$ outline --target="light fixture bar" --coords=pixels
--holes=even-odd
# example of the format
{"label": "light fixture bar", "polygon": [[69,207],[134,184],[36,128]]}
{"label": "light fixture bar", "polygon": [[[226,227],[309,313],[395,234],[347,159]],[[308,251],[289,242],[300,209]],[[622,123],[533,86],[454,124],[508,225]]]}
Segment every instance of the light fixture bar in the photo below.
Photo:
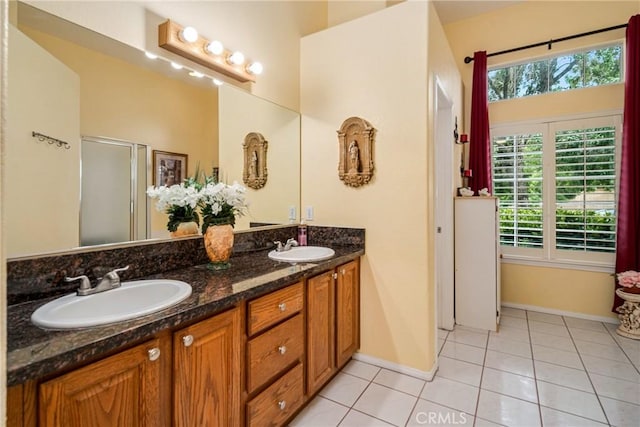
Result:
{"label": "light fixture bar", "polygon": [[209,54],[206,50],[209,41],[198,35],[198,39],[194,42],[190,43],[182,41],[179,35],[184,28],[169,19],[158,27],[158,46],[193,61],[201,65],[242,82],[255,82],[255,76],[245,70],[244,65],[232,65],[227,62],[226,57],[234,53],[226,50],[220,55],[215,55]]}

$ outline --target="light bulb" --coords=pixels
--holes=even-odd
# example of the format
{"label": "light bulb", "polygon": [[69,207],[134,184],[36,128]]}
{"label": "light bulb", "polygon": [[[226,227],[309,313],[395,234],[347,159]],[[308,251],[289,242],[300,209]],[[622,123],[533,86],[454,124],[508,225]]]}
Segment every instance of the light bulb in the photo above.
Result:
{"label": "light bulb", "polygon": [[197,30],[193,27],[188,26],[181,30],[179,34],[180,39],[185,42],[192,43],[196,42],[198,39],[198,34]]}
{"label": "light bulb", "polygon": [[256,75],[260,75],[263,71],[263,67],[261,63],[259,62],[253,62],[247,67],[247,71],[251,74]]}
{"label": "light bulb", "polygon": [[179,70],[183,68],[183,66],[177,63],[172,61],[171,64],[171,65],[174,69]]}
{"label": "light bulb", "polygon": [[244,54],[238,51],[235,52],[229,56],[228,61],[230,63],[236,65],[241,65],[245,62]]}
{"label": "light bulb", "polygon": [[223,85],[224,82],[215,78],[212,79],[213,83],[217,86],[219,86]]}
{"label": "light bulb", "polygon": [[189,73],[189,75],[193,77],[200,78],[204,77],[204,74],[200,72],[194,70]]}
{"label": "light bulb", "polygon": [[219,41],[216,40],[211,42],[207,44],[205,48],[207,52],[212,54],[215,55],[220,55],[224,52],[224,48],[223,44]]}
{"label": "light bulb", "polygon": [[146,53],[145,51],[145,56],[150,59],[157,59],[158,57],[157,55],[147,51]]}

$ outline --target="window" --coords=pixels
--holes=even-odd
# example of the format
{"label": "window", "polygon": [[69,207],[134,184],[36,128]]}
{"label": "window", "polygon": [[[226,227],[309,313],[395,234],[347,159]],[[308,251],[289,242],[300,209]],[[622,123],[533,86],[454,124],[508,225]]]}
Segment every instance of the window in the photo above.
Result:
{"label": "window", "polygon": [[616,204],[616,150],[620,137],[620,116],[608,116],[580,120],[560,121],[514,126],[492,128],[492,161],[494,194],[500,200],[500,240],[505,256],[522,257],[541,260],[605,265],[612,263],[615,250]]}
{"label": "window", "polygon": [[581,51],[574,53],[561,55],[533,62],[520,64],[488,70],[488,98],[489,102],[546,93],[622,82],[622,44]]}

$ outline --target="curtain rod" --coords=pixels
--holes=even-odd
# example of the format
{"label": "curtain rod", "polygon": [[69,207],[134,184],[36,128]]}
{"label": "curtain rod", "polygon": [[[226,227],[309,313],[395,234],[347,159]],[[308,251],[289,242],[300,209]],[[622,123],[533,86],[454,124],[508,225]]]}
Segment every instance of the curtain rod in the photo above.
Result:
{"label": "curtain rod", "polygon": [[[627,27],[628,24],[622,24],[618,25],[600,29],[568,36],[557,39],[551,39],[547,41],[531,44],[514,48],[492,53],[486,55],[490,57],[514,52],[531,48],[547,45],[549,50],[552,48],[552,44],[573,39],[592,35],[600,33]],[[467,64],[474,60],[468,56],[464,58],[464,62]]]}

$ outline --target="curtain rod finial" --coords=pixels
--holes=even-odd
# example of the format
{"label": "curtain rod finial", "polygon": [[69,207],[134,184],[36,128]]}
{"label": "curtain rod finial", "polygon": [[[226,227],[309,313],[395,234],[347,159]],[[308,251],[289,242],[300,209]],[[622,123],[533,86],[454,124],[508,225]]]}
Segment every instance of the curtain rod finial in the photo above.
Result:
{"label": "curtain rod finial", "polygon": [[472,58],[468,56],[464,58],[464,63],[468,64],[469,63],[473,61],[473,58]]}

